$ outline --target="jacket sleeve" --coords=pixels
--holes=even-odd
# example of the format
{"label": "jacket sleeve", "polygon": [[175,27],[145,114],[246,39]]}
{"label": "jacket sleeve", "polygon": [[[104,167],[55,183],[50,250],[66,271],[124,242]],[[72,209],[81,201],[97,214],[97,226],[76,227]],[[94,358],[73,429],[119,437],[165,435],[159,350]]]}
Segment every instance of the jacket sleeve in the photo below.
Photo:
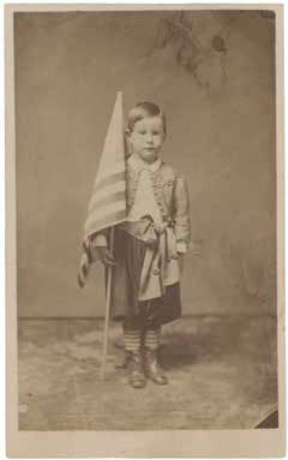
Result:
{"label": "jacket sleeve", "polygon": [[175,231],[177,246],[179,248],[179,252],[185,252],[188,247],[191,237],[190,210],[188,189],[185,178],[182,175],[178,174],[175,179],[174,194],[174,211]]}

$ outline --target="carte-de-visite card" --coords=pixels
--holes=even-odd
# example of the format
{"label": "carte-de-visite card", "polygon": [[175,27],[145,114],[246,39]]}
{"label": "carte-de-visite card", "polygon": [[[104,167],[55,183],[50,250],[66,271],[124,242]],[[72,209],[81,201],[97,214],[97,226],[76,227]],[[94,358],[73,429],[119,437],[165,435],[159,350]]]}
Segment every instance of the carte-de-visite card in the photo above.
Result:
{"label": "carte-de-visite card", "polygon": [[7,454],[12,457],[274,457],[284,455],[285,443],[284,355],[283,80],[283,7],[274,5],[33,5],[6,5],[6,183],[7,363]]}

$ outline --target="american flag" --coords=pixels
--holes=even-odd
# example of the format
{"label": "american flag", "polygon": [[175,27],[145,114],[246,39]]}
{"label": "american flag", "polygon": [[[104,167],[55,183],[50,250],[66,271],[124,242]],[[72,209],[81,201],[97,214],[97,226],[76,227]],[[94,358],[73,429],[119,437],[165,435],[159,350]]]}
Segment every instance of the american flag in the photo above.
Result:
{"label": "american flag", "polygon": [[93,234],[100,231],[114,226],[122,222],[126,219],[126,204],[125,149],[123,125],[123,113],[122,92],[118,92],[109,126],[107,132],[90,200],[88,206],[87,217],[84,226],[83,246],[84,250],[81,260],[78,275],[78,281],[80,286],[84,286],[88,273],[91,260],[91,254],[89,244],[90,239]]}

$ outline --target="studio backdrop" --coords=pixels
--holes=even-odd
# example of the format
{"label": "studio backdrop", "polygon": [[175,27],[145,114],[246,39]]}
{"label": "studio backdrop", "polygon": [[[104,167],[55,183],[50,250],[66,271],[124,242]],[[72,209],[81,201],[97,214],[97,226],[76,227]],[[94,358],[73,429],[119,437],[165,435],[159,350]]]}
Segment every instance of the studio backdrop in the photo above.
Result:
{"label": "studio backdrop", "polygon": [[246,11],[165,11],[141,12],[126,12],[16,13],[15,29],[17,246],[18,313],[21,317],[103,316],[104,310],[103,267],[94,266],[89,282],[83,291],[77,286],[77,273],[80,256],[84,221],[101,150],[117,91],[123,91],[125,114],[137,101],[150,100],[160,105],[167,115],[168,134],[161,157],[186,174],[190,194],[192,234],[198,255],[192,250],[187,254],[182,290],[183,309],[185,314],[258,314],[267,313],[276,314],[276,152],[274,18],[269,12]]}

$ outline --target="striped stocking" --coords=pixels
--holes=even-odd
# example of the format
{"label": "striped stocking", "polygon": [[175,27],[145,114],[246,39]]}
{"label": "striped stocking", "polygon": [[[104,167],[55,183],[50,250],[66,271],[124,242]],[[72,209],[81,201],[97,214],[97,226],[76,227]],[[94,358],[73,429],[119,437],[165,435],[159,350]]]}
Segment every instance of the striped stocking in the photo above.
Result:
{"label": "striped stocking", "polygon": [[129,352],[136,352],[140,350],[141,344],[141,331],[139,330],[129,330],[125,329],[124,332],[124,340],[125,350]]}
{"label": "striped stocking", "polygon": [[144,344],[145,348],[152,350],[156,350],[159,348],[160,342],[160,328],[156,329],[150,329],[146,330],[144,337]]}

